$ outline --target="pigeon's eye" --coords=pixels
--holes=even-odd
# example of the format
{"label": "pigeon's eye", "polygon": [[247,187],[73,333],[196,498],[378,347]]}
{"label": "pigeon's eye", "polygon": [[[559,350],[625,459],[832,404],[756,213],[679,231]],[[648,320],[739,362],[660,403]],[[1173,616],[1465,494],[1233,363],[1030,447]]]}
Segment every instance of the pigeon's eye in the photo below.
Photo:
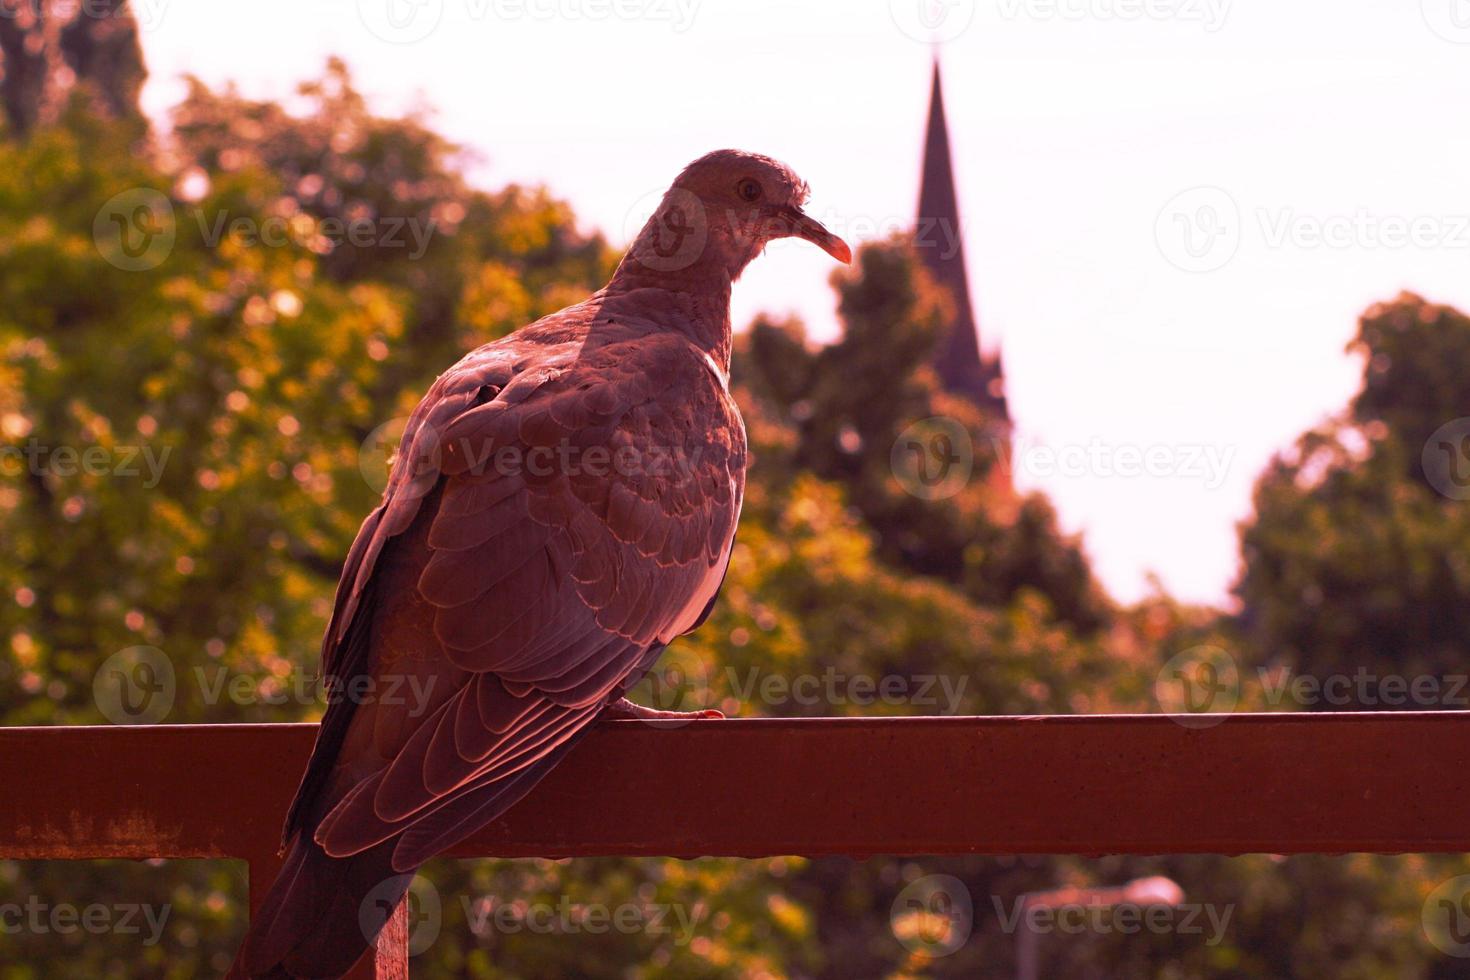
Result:
{"label": "pigeon's eye", "polygon": [[742,199],[748,202],[753,202],[760,198],[762,191],[758,182],[750,178],[746,178],[739,181],[737,185],[737,192]]}

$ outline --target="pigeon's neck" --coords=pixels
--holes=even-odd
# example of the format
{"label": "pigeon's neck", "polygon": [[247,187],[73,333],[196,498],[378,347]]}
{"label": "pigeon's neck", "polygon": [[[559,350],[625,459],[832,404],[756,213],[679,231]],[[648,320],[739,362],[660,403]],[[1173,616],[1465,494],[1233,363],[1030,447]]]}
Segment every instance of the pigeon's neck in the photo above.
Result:
{"label": "pigeon's neck", "polygon": [[603,292],[603,310],[605,314],[625,313],[669,330],[681,333],[712,358],[729,374],[732,340],[730,309],[732,280],[729,274],[723,271],[683,270],[677,275],[650,270],[625,260]]}

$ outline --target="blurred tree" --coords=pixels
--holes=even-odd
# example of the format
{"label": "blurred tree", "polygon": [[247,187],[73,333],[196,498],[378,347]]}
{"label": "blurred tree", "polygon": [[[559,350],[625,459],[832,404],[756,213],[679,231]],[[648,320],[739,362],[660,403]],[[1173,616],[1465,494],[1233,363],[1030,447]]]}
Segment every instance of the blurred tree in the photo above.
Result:
{"label": "blurred tree", "polygon": [[[1350,348],[1364,357],[1363,386],[1346,415],[1303,435],[1292,450],[1275,458],[1256,486],[1254,515],[1241,526],[1243,573],[1236,590],[1243,604],[1242,619],[1252,660],[1318,676],[1366,671],[1412,678],[1463,674],[1470,649],[1470,518],[1455,466],[1462,465],[1470,411],[1463,366],[1470,361],[1470,317],[1409,294],[1368,310]],[[1391,703],[1316,703],[1316,707],[1402,707]]]}
{"label": "blurred tree", "polygon": [[431,130],[421,116],[387,119],[374,116],[352,86],[344,63],[333,57],[322,78],[299,86],[297,113],[277,103],[246,100],[230,88],[219,94],[192,79],[187,97],[173,112],[172,129],[189,173],[216,178],[249,173],[280,187],[279,209],[316,235],[322,273],[335,282],[371,280],[402,287],[408,339],[423,362],[444,366],[456,352],[486,341],[584,297],[584,285],[600,286],[611,272],[615,258],[601,238],[577,233],[570,209],[540,189],[511,185],[495,193],[471,190],[461,177],[467,154]]}
{"label": "blurred tree", "polygon": [[146,76],[135,21],[127,0],[0,0],[0,102],[11,133],[23,136],[39,123],[54,122],[69,102],[79,99],[102,116],[132,122],[140,132],[144,124],[137,100]]}

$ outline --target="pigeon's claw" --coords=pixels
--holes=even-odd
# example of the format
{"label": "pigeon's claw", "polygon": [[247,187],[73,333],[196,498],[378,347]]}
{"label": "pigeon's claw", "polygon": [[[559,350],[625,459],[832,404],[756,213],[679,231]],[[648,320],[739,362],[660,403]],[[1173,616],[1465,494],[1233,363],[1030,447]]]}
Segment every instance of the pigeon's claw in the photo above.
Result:
{"label": "pigeon's claw", "polygon": [[625,698],[621,698],[616,702],[609,704],[603,711],[600,717],[604,720],[634,720],[676,722],[696,720],[720,720],[726,717],[720,710],[712,709],[686,712],[655,709],[634,703]]}

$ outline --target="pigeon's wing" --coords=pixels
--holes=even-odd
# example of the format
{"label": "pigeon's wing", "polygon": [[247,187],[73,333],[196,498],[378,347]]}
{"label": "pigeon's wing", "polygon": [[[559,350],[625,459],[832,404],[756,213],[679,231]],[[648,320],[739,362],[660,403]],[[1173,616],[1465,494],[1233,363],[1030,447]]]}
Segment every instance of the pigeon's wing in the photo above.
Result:
{"label": "pigeon's wing", "polygon": [[318,814],[314,838],[332,856],[352,855],[397,836],[394,866],[408,869],[462,838],[519,798],[613,698],[637,681],[668,641],[701,621],[726,569],[743,487],[745,444],[738,415],[713,362],[681,338],[662,335],[539,359],[509,343],[482,348],[440,379],[410,420],[383,505],[369,517],[349,555],[323,657],[327,675],[370,678],[367,693],[332,702],[317,748],[334,754],[308,770],[297,809]]}

